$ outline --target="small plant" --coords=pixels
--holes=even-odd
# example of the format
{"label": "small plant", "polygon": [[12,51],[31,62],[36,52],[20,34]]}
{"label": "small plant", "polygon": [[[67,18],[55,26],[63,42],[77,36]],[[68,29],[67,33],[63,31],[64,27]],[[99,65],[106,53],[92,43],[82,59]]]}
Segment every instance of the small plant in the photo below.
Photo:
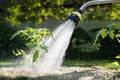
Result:
{"label": "small plant", "polygon": [[93,45],[96,43],[99,37],[103,37],[101,38],[103,39],[108,36],[112,39],[112,40],[117,39],[117,40],[120,44],[120,38],[119,40],[120,36],[120,23],[118,22],[110,24],[106,27],[108,28],[104,28],[100,30],[97,34]]}
{"label": "small plant", "polygon": [[[35,62],[39,56],[39,54],[41,50],[45,50],[47,53],[47,46],[43,43],[43,39],[44,40],[46,36],[52,36],[52,34],[50,30],[45,28],[35,29],[31,28],[27,28],[24,30],[20,30],[14,34],[11,38],[12,39],[19,37],[20,37],[20,39],[24,42],[26,46],[31,48],[36,47],[37,47],[36,51],[34,53],[33,58],[33,62]],[[14,54],[17,56],[21,55],[25,55],[25,50],[21,49],[17,49],[13,51],[13,55]]]}
{"label": "small plant", "polygon": [[[95,45],[98,40],[99,36],[100,37],[103,39],[108,36],[111,38],[109,39],[115,40],[116,39],[120,44],[120,22],[117,22],[109,24],[106,28],[101,29],[97,34],[94,42],[93,45]],[[115,61],[116,62],[111,63],[120,67],[119,63]],[[120,58],[120,55],[119,55],[114,58]]]}

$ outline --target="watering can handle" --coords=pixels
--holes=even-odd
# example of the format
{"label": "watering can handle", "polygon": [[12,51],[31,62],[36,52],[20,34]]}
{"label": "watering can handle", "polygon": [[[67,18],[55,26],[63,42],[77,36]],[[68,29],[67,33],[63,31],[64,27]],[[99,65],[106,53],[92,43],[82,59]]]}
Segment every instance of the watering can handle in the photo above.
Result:
{"label": "watering can handle", "polygon": [[84,12],[84,11],[87,7],[92,5],[103,4],[116,3],[120,3],[120,0],[91,0],[93,1],[89,1],[82,5],[79,9],[83,12]]}

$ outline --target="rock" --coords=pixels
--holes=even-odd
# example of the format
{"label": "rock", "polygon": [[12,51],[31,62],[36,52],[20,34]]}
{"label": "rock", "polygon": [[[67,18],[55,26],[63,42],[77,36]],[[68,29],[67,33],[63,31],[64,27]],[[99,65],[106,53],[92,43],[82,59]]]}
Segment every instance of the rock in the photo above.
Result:
{"label": "rock", "polygon": [[93,80],[93,77],[81,77],[77,80]]}

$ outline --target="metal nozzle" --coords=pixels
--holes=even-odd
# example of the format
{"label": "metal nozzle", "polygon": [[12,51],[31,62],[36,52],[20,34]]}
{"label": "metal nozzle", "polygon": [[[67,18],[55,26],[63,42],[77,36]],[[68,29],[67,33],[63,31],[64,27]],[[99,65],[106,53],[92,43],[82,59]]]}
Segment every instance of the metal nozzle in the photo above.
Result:
{"label": "metal nozzle", "polygon": [[79,15],[81,15],[85,10],[88,6],[99,4],[103,4],[114,3],[120,3],[120,0],[94,0],[87,2],[80,7],[77,11],[72,13],[67,19],[70,19],[76,23],[77,26],[79,19],[80,21]]}

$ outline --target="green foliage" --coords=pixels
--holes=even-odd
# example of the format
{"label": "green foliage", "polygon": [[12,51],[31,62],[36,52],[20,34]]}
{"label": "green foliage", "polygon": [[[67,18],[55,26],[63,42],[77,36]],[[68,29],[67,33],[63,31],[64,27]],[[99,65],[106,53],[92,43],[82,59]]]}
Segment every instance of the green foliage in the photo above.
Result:
{"label": "green foliage", "polygon": [[119,55],[114,58],[120,58],[120,55]]}
{"label": "green foliage", "polygon": [[[101,37],[103,39],[108,36],[109,37],[113,40],[117,39],[116,40],[120,43],[120,22],[117,22],[109,24],[106,28],[100,30],[97,34],[94,44],[95,44],[99,37]],[[119,63],[115,61],[112,63],[112,64],[116,66],[120,67]],[[114,58],[120,58],[120,55],[119,55]]]}
{"label": "green foliage", "polygon": [[[80,0],[82,1],[77,0],[71,1],[73,0],[1,0],[0,3],[1,4],[0,7],[1,12],[0,15],[0,21],[9,21],[11,26],[26,27],[25,23],[29,21],[35,26],[35,25],[41,23],[44,19],[45,21],[48,17],[52,17],[58,19],[65,19],[68,15],[72,14],[70,13],[80,7],[80,4],[82,4],[89,0]],[[24,51],[22,51],[21,47],[16,47],[17,44],[17,46],[21,46],[25,44],[25,48],[27,46],[31,47],[38,46],[37,43],[39,43],[39,42],[38,38],[36,41],[35,37],[37,37],[37,33],[36,35],[35,32],[31,30],[29,31],[32,31],[30,35],[27,31],[27,30],[23,33],[19,31],[18,30],[19,35],[18,36],[17,34],[15,38],[11,40],[9,39],[13,34],[13,29],[15,29],[14,33],[16,31],[17,31],[15,27],[12,29],[10,28],[9,30],[9,25],[7,25],[7,27],[5,27],[6,25],[5,24],[1,26],[2,28],[0,32],[0,46],[1,50],[5,49],[5,50],[8,54],[11,53],[7,50],[15,50],[13,51],[16,55],[20,55],[24,53]],[[88,12],[87,11],[84,17],[83,13],[83,17],[86,19],[90,19],[111,20],[119,20],[119,16],[120,16],[119,12],[120,7],[119,4],[113,4],[111,5],[106,5],[101,7],[100,5],[93,7],[95,8],[90,8]],[[91,49],[94,50],[93,47],[87,48],[90,46],[88,45],[80,46],[78,45],[79,41],[81,43],[80,45],[84,43],[90,43],[86,41],[89,39],[89,38],[85,40],[83,39],[78,39],[76,38],[75,42],[73,39],[74,48],[77,50],[81,50],[81,48],[83,52],[89,52]],[[119,42],[119,34],[114,35],[114,31],[111,31],[109,34],[112,39],[116,38]],[[47,51],[47,47],[44,45],[40,46],[41,49],[45,49],[45,51]],[[104,30],[102,32],[102,37],[106,37],[103,35],[106,34]],[[6,30],[2,30],[5,28],[7,29]],[[34,34],[34,39],[32,38],[33,36]],[[16,54],[16,52],[18,53],[20,54]],[[19,34],[22,33],[22,35]],[[96,48],[98,48],[97,45]],[[8,27],[8,29],[6,28]],[[4,37],[3,35],[4,33]],[[13,35],[15,36],[15,34]],[[13,47],[14,45],[15,47]],[[3,54],[5,54],[4,52]],[[91,13],[92,12],[94,13]],[[19,42],[20,41],[22,42]]]}
{"label": "green foliage", "polygon": [[116,61],[115,60],[112,64],[116,66],[120,67],[119,63]]}
{"label": "green foliage", "polygon": [[83,14],[83,19],[87,20],[86,19],[88,20],[93,19],[106,20],[120,20],[120,4],[118,3],[113,3],[115,4],[105,5],[99,5],[92,7],[89,8],[88,11],[85,12],[85,14]]}
{"label": "green foliage", "polygon": [[111,10],[110,8],[107,14],[106,12],[106,19],[109,20],[107,19],[114,20],[120,20],[120,4],[112,4],[111,6]]}
{"label": "green foliage", "polygon": [[11,35],[16,31],[12,28],[12,24],[11,26],[10,22],[0,21],[0,57],[1,55],[0,59],[3,59],[9,55],[10,56],[6,59],[9,59],[12,55],[12,53],[10,52],[12,48],[11,45],[12,47],[12,43],[10,39]]}
{"label": "green foliage", "polygon": [[120,22],[115,22],[117,23],[112,23],[107,26],[107,27],[102,29],[98,32],[96,36],[95,42],[94,45],[98,39],[99,36],[101,36],[103,40],[106,36],[108,36],[113,40],[116,38],[120,44],[119,36],[120,38]]}
{"label": "green foliage", "polygon": [[[106,42],[105,44],[105,41],[109,43],[113,41],[113,40],[120,39],[118,35],[116,34],[116,30],[111,30],[108,28],[104,28],[101,30],[100,31],[101,27],[105,27],[104,24],[107,24],[108,24],[106,20],[120,20],[119,15],[120,17],[120,4],[115,3],[115,4],[96,5],[88,7],[86,10],[84,14],[82,14],[82,19],[87,21],[92,20],[98,19],[96,20],[101,21],[104,23],[102,24],[96,25],[96,26],[93,24],[98,24],[96,22],[92,23],[90,23],[90,25],[86,22],[84,26],[84,23],[82,26],[83,28],[86,29],[86,25],[88,26],[87,30],[91,27],[95,26],[96,28],[92,28],[92,30],[86,31],[86,34],[85,32],[84,34],[85,31],[80,31],[80,28],[76,28],[73,34],[73,36],[71,42],[67,51],[68,55],[67,53],[66,57],[72,59],[72,58],[74,59],[78,58],[79,59],[114,59],[112,58],[116,56],[117,53],[118,55],[119,54],[117,49],[119,49],[118,45],[114,45],[117,43],[109,44],[108,46]],[[106,37],[110,37],[111,40],[109,41],[105,40]],[[91,46],[92,44],[90,43],[94,42],[93,45],[95,46]],[[118,23],[114,23],[117,24],[114,26],[117,26]],[[114,11],[114,16],[110,14],[113,14]],[[84,37],[88,37],[89,38],[84,38]],[[112,23],[111,27],[113,25]],[[104,41],[101,40],[105,39],[104,40]],[[77,27],[81,27],[81,26],[80,26]],[[97,31],[100,30],[99,32]],[[89,35],[90,37],[87,36]],[[112,47],[115,46],[114,48]],[[83,27],[85,26],[85,28]],[[95,31],[96,29],[96,33]],[[95,34],[97,33],[97,35]],[[94,36],[96,35],[96,37]],[[110,47],[110,51],[109,49]],[[116,53],[114,54],[112,53]],[[94,38],[95,37],[95,40]]]}
{"label": "green foliage", "polygon": [[[79,4],[75,5],[76,6],[72,5],[73,3],[78,1],[79,0],[74,1],[62,0],[0,0],[0,12],[1,10],[0,17],[0,27],[2,28],[0,32],[0,52],[1,52],[0,56],[4,57],[8,59],[8,57],[9,55],[11,59],[13,55],[12,52],[16,55],[20,55],[24,53],[23,49],[29,46],[29,47],[33,47],[38,45],[37,44],[41,38],[39,38],[40,36],[37,37],[37,33],[34,33],[31,28],[31,30],[27,30],[22,32],[21,29],[25,29],[28,25],[29,26],[33,27],[39,24],[44,20],[45,20],[49,17],[52,18],[50,17],[57,19],[64,19],[69,15],[70,15],[73,10],[73,7],[76,7],[78,5],[78,7],[80,6]],[[45,46],[41,46],[42,49],[46,49],[44,50],[47,51],[47,47]],[[31,31],[30,34],[26,31]],[[12,39],[15,35],[16,37],[13,39]],[[12,34],[14,36],[11,38]],[[10,24],[6,24],[7,23],[5,22],[9,23]],[[16,33],[16,34],[13,33],[17,32]],[[20,54],[15,54],[18,53]],[[80,2],[82,2],[81,0]],[[67,2],[67,6],[66,4]],[[6,23],[4,24],[2,23]],[[38,33],[39,35],[39,31]],[[2,57],[1,59],[3,59]],[[23,35],[20,35],[21,34]],[[35,38],[32,38],[33,37]]]}
{"label": "green foliage", "polygon": [[82,29],[79,27],[77,27],[77,29],[76,27],[72,36],[72,39],[66,52],[66,58],[69,59],[85,59],[86,60],[95,58],[93,59],[97,59],[97,54],[98,56],[97,52],[99,51],[100,44],[98,43],[93,46],[92,46],[91,42],[92,43],[94,39],[94,37],[97,31],[92,32],[94,31],[86,31]]}
{"label": "green foliage", "polygon": [[[98,46],[99,48],[99,44],[94,45],[96,46],[91,46],[91,43],[90,42],[84,43],[88,40],[83,39],[79,39],[73,38],[72,41],[72,47],[76,50],[80,51],[81,52],[92,53],[90,52],[98,51],[99,50]],[[82,44],[78,44],[78,42],[80,43]]]}
{"label": "green foliage", "polygon": [[18,6],[12,6],[5,9],[12,15],[10,15],[5,17],[6,22],[7,21],[10,21],[12,24],[12,26],[19,25],[20,25],[20,21],[16,18],[23,13],[21,12],[20,8],[20,5],[16,5]]}
{"label": "green foliage", "polygon": [[0,7],[1,8],[5,10],[5,12],[8,12],[8,15],[7,13],[5,17],[4,15],[4,20],[9,21],[12,23],[12,26],[17,26],[21,24],[22,24],[22,22],[30,21],[35,24],[40,24],[44,19],[45,21],[48,17],[52,17],[58,19],[64,19],[69,15],[70,15],[73,10],[73,8],[67,8],[63,6],[60,6],[64,4],[65,0],[44,0],[46,1],[42,0],[41,1],[39,0],[19,0],[21,1],[13,0],[10,0],[6,1],[2,1],[1,5],[3,3],[7,5]]}
{"label": "green foliage", "polygon": [[[43,41],[46,36],[50,36],[48,37],[52,36],[52,34],[50,30],[45,28],[35,29],[31,28],[27,28],[24,30],[20,30],[14,34],[11,38],[11,39],[18,38],[18,37],[24,42],[26,46],[31,48],[36,47],[37,47],[37,48],[34,54],[33,58],[33,62],[35,62],[39,56],[40,51],[43,50],[47,51],[47,46],[44,45]],[[17,49],[16,52],[14,50],[13,52],[16,56],[21,55],[25,55],[25,51],[21,49]]]}
{"label": "green foliage", "polygon": [[50,31],[47,29],[42,28],[44,29],[41,28],[39,29],[27,28],[24,30],[20,30],[11,37],[11,39],[15,38],[16,36],[20,36],[21,39],[25,42],[27,46],[32,47],[34,47],[41,43],[44,38],[49,34],[50,36]]}
{"label": "green foliage", "polygon": [[24,50],[20,49],[18,50],[17,48],[15,52],[15,50],[13,50],[13,54],[17,56],[23,55],[25,52]]}
{"label": "green foliage", "polygon": [[46,50],[44,51],[48,52],[48,47],[45,45],[41,45],[41,47],[40,45],[41,49]]}
{"label": "green foliage", "polygon": [[34,53],[33,58],[33,62],[35,62],[38,58],[42,50],[43,50],[47,52],[48,52],[48,47],[46,45],[42,44],[39,46],[37,46],[37,49]]}
{"label": "green foliage", "polygon": [[35,62],[39,56],[39,52],[40,51],[36,50],[33,56],[33,62]]}

